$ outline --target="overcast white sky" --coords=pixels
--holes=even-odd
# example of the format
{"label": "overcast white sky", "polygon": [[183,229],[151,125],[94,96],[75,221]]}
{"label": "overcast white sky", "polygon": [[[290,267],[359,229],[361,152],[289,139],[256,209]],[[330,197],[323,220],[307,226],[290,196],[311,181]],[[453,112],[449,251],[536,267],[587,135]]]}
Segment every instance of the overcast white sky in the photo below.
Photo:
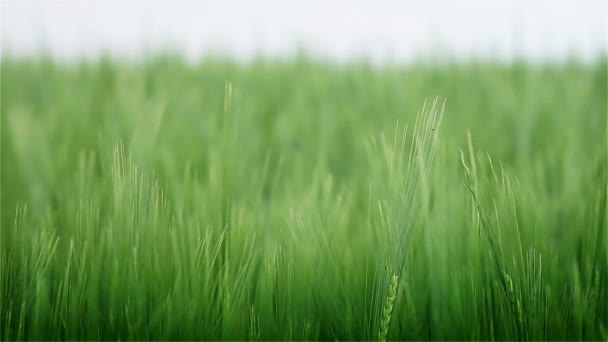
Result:
{"label": "overcast white sky", "polygon": [[376,61],[406,61],[432,52],[440,55],[511,58],[516,55],[523,55],[531,59],[558,60],[572,54],[584,59],[592,59],[607,48],[608,1],[478,1],[405,1],[401,2],[371,1],[315,1],[195,2],[175,1],[135,2],[92,0],[86,1],[26,1],[0,0],[1,53],[34,54],[44,50],[62,58],[70,59],[83,56],[97,56],[101,50],[122,56],[136,56],[170,47],[193,59],[209,53],[224,53],[240,59],[247,59],[259,53],[274,56],[291,55],[299,45],[319,56],[342,60],[364,55]]}

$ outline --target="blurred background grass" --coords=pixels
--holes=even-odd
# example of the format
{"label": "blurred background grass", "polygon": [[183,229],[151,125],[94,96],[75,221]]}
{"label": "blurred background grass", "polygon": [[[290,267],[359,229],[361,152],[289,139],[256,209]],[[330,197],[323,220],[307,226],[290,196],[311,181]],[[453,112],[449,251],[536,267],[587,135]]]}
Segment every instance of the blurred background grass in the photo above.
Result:
{"label": "blurred background grass", "polygon": [[[567,62],[550,64],[474,62],[374,66],[363,61],[336,65],[303,55],[289,60],[257,59],[245,65],[211,57],[193,64],[172,55],[161,55],[136,63],[101,57],[100,61],[66,64],[47,58],[3,58],[1,62],[2,176],[2,336],[6,338],[117,339],[369,339],[378,337],[374,306],[384,300],[387,288],[372,288],[397,272],[401,279],[388,339],[606,339],[607,289],[606,218],[606,123],[607,65],[605,56],[592,63]],[[408,157],[391,147],[404,124],[412,129],[417,114],[434,99],[446,100],[432,172],[418,187],[415,208],[401,197],[410,190],[393,174],[410,175],[406,164],[395,166],[393,160]],[[391,234],[399,230],[402,211],[415,218],[409,246],[394,245]],[[405,269],[390,269],[389,255],[407,246]],[[504,274],[508,274],[514,288],[510,296]],[[493,248],[491,239],[498,238],[500,249]]]}

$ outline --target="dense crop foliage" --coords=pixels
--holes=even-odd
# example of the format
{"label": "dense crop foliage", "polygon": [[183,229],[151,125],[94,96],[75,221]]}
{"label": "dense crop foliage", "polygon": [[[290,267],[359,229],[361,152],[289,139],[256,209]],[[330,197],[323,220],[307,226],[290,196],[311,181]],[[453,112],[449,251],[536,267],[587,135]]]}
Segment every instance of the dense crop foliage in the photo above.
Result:
{"label": "dense crop foliage", "polygon": [[258,60],[245,65],[210,58],[191,66],[174,57],[158,57],[140,63],[110,60],[64,64],[44,58],[26,59],[3,58],[1,64],[1,167],[0,330],[1,339],[88,339],[365,340],[571,340],[608,338],[607,171],[607,59],[587,65],[575,62],[555,65],[472,63],[373,67],[365,63],[334,65],[302,57],[287,61]]}

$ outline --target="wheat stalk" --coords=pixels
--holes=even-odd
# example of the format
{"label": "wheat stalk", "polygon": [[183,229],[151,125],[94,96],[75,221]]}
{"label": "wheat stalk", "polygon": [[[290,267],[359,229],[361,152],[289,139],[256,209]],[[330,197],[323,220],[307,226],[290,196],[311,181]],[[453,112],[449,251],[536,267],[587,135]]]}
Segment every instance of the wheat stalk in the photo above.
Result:
{"label": "wheat stalk", "polygon": [[386,341],[390,324],[391,316],[393,308],[394,303],[396,298],[398,283],[398,276],[395,274],[393,274],[388,290],[385,302],[383,308],[381,322],[380,326],[380,330],[378,334],[378,341]]}
{"label": "wheat stalk", "polygon": [[513,311],[516,315],[520,330],[523,325],[523,314],[520,300],[517,297],[515,293],[513,283],[511,278],[505,271],[504,276],[504,280],[506,284],[506,288],[509,300]]}

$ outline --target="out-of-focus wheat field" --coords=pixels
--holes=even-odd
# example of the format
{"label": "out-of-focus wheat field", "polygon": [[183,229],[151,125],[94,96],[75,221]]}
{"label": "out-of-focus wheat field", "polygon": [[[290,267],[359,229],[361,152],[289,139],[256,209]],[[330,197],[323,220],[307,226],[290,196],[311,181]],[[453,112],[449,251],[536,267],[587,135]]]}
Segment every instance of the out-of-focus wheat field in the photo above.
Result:
{"label": "out-of-focus wheat field", "polygon": [[160,55],[136,62],[110,58],[66,64],[46,57],[1,59],[1,172],[0,333],[2,340],[168,340],[604,340],[608,337],[607,177],[607,62],[604,56],[591,63],[465,62],[374,66],[366,62],[330,63],[302,55],[288,59],[259,58],[243,64],[210,57],[191,64],[174,55]]}

